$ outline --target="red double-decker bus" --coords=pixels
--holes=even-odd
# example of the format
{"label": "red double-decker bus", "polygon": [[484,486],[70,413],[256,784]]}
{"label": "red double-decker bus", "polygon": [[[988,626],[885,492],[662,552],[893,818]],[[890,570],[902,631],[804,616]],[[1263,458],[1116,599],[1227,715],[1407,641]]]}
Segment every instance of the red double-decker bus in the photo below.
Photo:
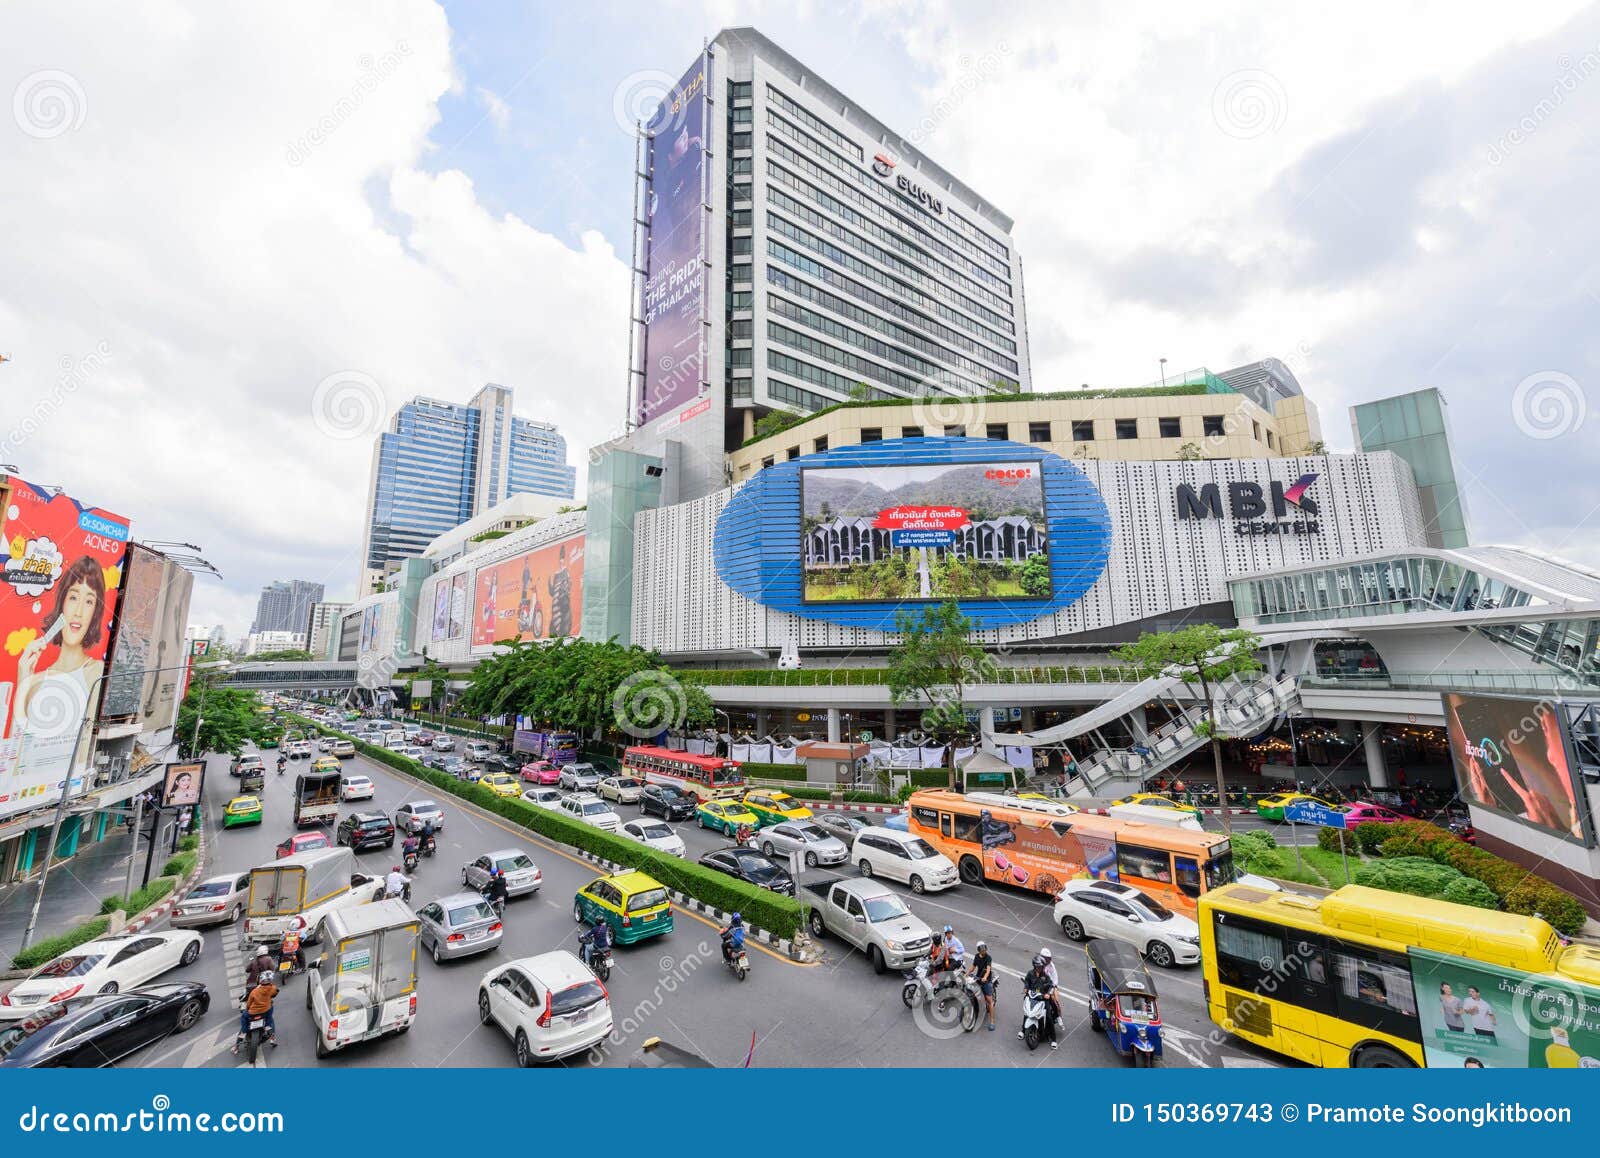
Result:
{"label": "red double-decker bus", "polygon": [[742,791],[745,783],[740,763],[720,757],[696,755],[654,746],[634,746],[626,750],[623,759],[623,771],[647,782],[671,784],[704,800],[716,795],[729,795]]}

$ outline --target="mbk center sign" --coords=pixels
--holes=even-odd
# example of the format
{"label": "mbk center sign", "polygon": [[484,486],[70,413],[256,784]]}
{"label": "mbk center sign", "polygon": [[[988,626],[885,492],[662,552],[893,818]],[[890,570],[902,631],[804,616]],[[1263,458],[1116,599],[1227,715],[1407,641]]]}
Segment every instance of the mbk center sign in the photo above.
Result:
{"label": "mbk center sign", "polygon": [[1196,488],[1191,484],[1180,484],[1175,492],[1177,518],[1182,520],[1232,517],[1236,533],[1244,535],[1294,535],[1313,534],[1320,531],[1318,503],[1306,493],[1319,475],[1310,472],[1288,487],[1275,480],[1265,492],[1260,484],[1252,481],[1236,481],[1227,485],[1227,511],[1225,515],[1221,489],[1213,482]]}

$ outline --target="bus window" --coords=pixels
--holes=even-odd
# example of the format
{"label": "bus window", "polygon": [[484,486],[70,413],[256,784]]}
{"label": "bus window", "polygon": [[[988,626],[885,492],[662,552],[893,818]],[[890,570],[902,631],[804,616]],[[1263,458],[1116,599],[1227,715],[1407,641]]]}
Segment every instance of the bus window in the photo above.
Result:
{"label": "bus window", "polygon": [[939,825],[939,813],[936,809],[920,806],[911,808],[911,817],[917,824],[930,829],[937,829]]}
{"label": "bus window", "polygon": [[1152,849],[1126,844],[1119,840],[1116,847],[1119,877],[1133,877],[1171,884],[1170,854],[1164,850]]}
{"label": "bus window", "polygon": [[946,839],[952,838],[952,815],[949,813],[940,813],[940,819],[939,830]]}
{"label": "bus window", "polygon": [[1213,926],[1218,977],[1222,983],[1240,989],[1260,992],[1265,985],[1276,989],[1276,979],[1284,970],[1285,948],[1282,932],[1272,926],[1220,912],[1215,915]]}
{"label": "bus window", "polygon": [[1328,952],[1334,978],[1340,1017],[1405,1039],[1421,1041],[1409,966],[1404,959],[1379,950],[1338,942]]}
{"label": "bus window", "polygon": [[1174,879],[1179,889],[1186,895],[1193,898],[1199,898],[1201,891],[1201,875],[1198,861],[1194,858],[1181,855],[1174,855]]}
{"label": "bus window", "polygon": [[954,818],[954,839],[966,843],[981,844],[981,820],[980,816],[963,813],[957,813]]}

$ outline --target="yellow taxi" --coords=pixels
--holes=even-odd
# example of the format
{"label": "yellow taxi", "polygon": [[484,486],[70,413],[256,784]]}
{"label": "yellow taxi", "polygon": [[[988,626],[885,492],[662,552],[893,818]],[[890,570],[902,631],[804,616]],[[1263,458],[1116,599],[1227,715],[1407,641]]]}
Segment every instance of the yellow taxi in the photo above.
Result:
{"label": "yellow taxi", "polygon": [[749,826],[753,830],[760,826],[759,818],[740,801],[736,800],[713,800],[702,803],[696,810],[696,821],[700,828],[718,831],[732,837],[741,825]]}
{"label": "yellow taxi", "polygon": [[519,797],[522,789],[518,779],[509,773],[499,772],[481,778],[478,783],[501,797],[512,798]]}
{"label": "yellow taxi", "polygon": [[1331,809],[1337,809],[1337,805],[1311,795],[1297,792],[1285,792],[1259,798],[1256,807],[1259,816],[1265,819],[1278,822],[1284,822],[1284,810],[1288,805],[1299,802],[1313,803]]}
{"label": "yellow taxi", "polygon": [[1201,815],[1199,808],[1178,802],[1170,797],[1155,793],[1139,792],[1113,801],[1112,805],[1136,805],[1144,807],[1165,809],[1195,816]]}
{"label": "yellow taxi", "polygon": [[630,944],[650,937],[670,933],[674,920],[666,888],[643,872],[627,871],[615,875],[599,877],[576,893],[573,908],[574,921],[591,926],[597,918],[605,919],[617,944]]}
{"label": "yellow taxi", "polygon": [[325,755],[317,758],[312,765],[313,772],[328,772],[339,773],[342,768],[340,761],[331,755]]}
{"label": "yellow taxi", "polygon": [[745,792],[742,801],[746,809],[757,817],[762,826],[797,820],[811,819],[813,815],[812,811],[795,798],[781,791],[754,790]]}
{"label": "yellow taxi", "polygon": [[224,829],[240,826],[261,824],[263,819],[263,811],[261,799],[255,795],[241,795],[230,799],[225,807],[223,815],[223,825]]}

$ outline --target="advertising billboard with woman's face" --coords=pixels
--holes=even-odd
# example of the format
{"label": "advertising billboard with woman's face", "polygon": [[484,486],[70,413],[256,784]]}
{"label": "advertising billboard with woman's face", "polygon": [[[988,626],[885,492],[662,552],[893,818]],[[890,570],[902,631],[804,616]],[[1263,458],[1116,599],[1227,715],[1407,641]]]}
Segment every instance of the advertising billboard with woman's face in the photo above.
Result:
{"label": "advertising billboard with woman's face", "polygon": [[481,650],[499,642],[557,639],[578,635],[581,618],[584,536],[575,536],[556,544],[544,546],[507,560],[481,568],[477,571],[472,632],[472,648]]}
{"label": "advertising billboard with woman's face", "polygon": [[81,771],[87,760],[87,730],[81,726],[100,694],[129,535],[127,520],[97,508],[86,507],[64,494],[51,494],[15,477],[0,476],[0,538],[5,545],[0,579],[0,816],[48,805],[58,799],[71,769]]}
{"label": "advertising billboard with woman's face", "polygon": [[1584,794],[1575,787],[1567,741],[1567,723],[1562,707],[1547,701],[1450,692],[1443,696],[1449,743],[1461,794],[1471,803],[1572,841],[1592,845],[1593,837]]}

